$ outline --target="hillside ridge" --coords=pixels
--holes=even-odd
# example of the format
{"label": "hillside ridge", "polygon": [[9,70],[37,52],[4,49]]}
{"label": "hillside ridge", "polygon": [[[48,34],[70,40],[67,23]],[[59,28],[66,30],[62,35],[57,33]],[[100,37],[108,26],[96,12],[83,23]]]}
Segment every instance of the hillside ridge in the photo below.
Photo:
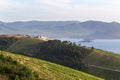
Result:
{"label": "hillside ridge", "polygon": [[90,20],[88,21],[81,22],[79,21],[29,21],[21,22],[23,21],[13,22],[8,22],[10,23],[2,22],[0,25],[0,34],[8,34],[12,33],[17,34],[22,34],[39,35],[45,35],[50,37],[57,38],[57,36],[64,38],[64,37],[75,38],[82,38],[103,39],[111,39],[120,38],[120,35],[117,34],[120,34],[120,23],[116,22],[110,22],[94,21]]}

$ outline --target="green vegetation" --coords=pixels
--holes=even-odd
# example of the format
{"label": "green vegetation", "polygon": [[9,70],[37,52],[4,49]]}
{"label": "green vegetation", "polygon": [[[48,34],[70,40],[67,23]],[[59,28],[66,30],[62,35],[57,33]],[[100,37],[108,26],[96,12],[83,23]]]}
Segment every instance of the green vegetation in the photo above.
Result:
{"label": "green vegetation", "polygon": [[13,57],[8,56],[4,56],[3,52],[0,52],[0,74],[5,75],[9,77],[8,79],[11,80],[38,80],[39,79],[37,75],[34,73],[33,75],[32,71],[33,70],[31,70],[25,66],[22,65],[15,60],[11,58]]}
{"label": "green vegetation", "polygon": [[[88,69],[85,71],[96,76],[98,76],[102,78],[105,78],[107,80],[120,80],[120,75],[119,77],[120,73],[120,55],[118,54],[113,53],[101,50],[99,50],[95,49],[93,53],[85,57],[83,61],[85,63],[88,65],[92,65],[99,66],[104,68],[108,68],[109,69],[104,69],[91,66],[88,66]],[[113,70],[108,70],[111,69]]]}
{"label": "green vegetation", "polygon": [[5,50],[8,51],[18,53],[24,54],[29,53],[30,55],[30,51],[32,54],[35,53],[35,49],[34,46],[38,45],[40,43],[44,41],[42,41],[37,39],[27,38],[22,38],[20,39],[14,43],[8,48]]}
{"label": "green vegetation", "polygon": [[[8,48],[7,51],[15,53],[19,53],[30,56],[45,60],[53,62],[59,64],[69,67],[80,70],[85,70],[85,67],[83,62],[82,64],[82,59],[87,55],[91,53],[93,50],[91,49],[79,46],[77,46],[77,45],[70,42],[64,41],[65,42],[60,42],[62,41],[58,40],[42,41],[34,39],[28,38],[25,38],[21,39],[17,41]],[[24,42],[24,46],[23,44]]]}
{"label": "green vegetation", "polygon": [[22,56],[23,55],[14,54],[6,52],[0,51],[0,75],[5,77],[11,80],[103,80],[99,78],[98,78],[82,72],[75,70],[65,67],[55,64],[45,61],[33,58]]}
{"label": "green vegetation", "polygon": [[93,54],[91,54],[85,57],[87,58],[84,58],[84,63],[92,65],[95,65],[104,67],[113,69],[120,70],[120,55],[119,54],[115,54],[114,52],[114,54],[110,52],[99,50],[94,50]]}
{"label": "green vegetation", "polygon": [[37,47],[36,45],[36,49],[38,49],[38,52],[35,54],[34,55],[35,57],[45,60],[53,62],[59,64],[70,67],[76,69],[80,70],[84,70],[85,68],[84,63],[82,63],[82,60],[86,55],[91,54],[92,50],[93,51],[92,49],[88,49],[83,47],[77,46],[74,42],[74,44],[70,42],[64,41],[65,42],[61,42],[60,40],[51,40],[46,42],[40,43]]}
{"label": "green vegetation", "polygon": [[120,80],[120,72],[106,69],[101,68],[97,67],[89,66],[86,72],[88,72],[88,73],[93,75],[98,76],[106,80]]}
{"label": "green vegetation", "polygon": [[0,48],[1,50],[5,50],[15,42],[17,41],[17,38],[11,37],[13,38],[3,37],[5,36],[0,36]]}
{"label": "green vegetation", "polygon": [[88,65],[91,65],[98,66],[110,69],[119,70],[120,70],[120,55],[105,51],[92,48],[85,47],[83,46],[77,45],[74,43],[73,43],[66,41],[62,42],[58,40],[44,41],[39,40],[30,38],[23,38],[21,39],[20,39],[11,44],[9,47],[7,47],[6,51],[10,52],[17,53],[33,57],[40,59],[45,60],[52,62],[69,67],[77,70],[81,70],[88,73],[92,74],[99,77],[104,78],[107,80],[119,80],[120,78],[120,72],[110,70],[102,69],[98,67],[93,67]]}

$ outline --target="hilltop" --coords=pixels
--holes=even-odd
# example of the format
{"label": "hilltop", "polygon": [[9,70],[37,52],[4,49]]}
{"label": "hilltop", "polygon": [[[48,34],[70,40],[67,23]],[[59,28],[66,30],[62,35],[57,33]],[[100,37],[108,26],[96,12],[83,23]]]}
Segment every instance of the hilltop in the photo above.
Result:
{"label": "hilltop", "polygon": [[65,67],[55,64],[45,61],[38,59],[28,57],[16,54],[14,54],[6,52],[0,51],[0,79],[5,80],[54,80],[52,79],[57,80],[104,80],[99,78],[98,78],[82,72],[75,70]]}
{"label": "hilltop", "polygon": [[51,40],[53,40],[43,35],[30,35],[18,34],[3,34],[1,35],[0,36],[0,37],[13,38],[19,39],[24,38],[31,38],[45,41]]}

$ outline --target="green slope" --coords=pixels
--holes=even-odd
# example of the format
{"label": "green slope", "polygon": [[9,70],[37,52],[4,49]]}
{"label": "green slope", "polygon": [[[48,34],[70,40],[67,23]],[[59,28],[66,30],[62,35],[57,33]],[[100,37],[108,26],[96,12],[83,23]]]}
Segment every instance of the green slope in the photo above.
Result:
{"label": "green slope", "polygon": [[[107,80],[119,80],[120,78],[120,72],[118,72],[110,70],[103,69],[90,66],[88,65],[91,65],[103,67],[111,69],[120,70],[120,55],[100,50],[94,49],[92,53],[89,52],[91,51],[88,51],[92,49],[90,49],[85,47],[82,47],[71,46],[71,50],[68,50],[66,46],[63,46],[62,50],[61,49],[57,49],[57,47],[61,45],[61,43],[56,45],[56,44],[51,43],[53,44],[49,45],[49,43],[42,41],[41,41],[34,39],[28,38],[25,38],[18,40],[12,44],[12,45],[7,48],[7,51],[17,53],[24,54],[29,56],[36,57],[40,59],[43,59],[49,61],[66,66],[76,69],[79,69],[80,66],[81,68],[80,63],[81,61],[85,64],[87,65],[85,66],[89,68],[84,72],[87,72],[96,76],[104,78]],[[90,53],[90,54],[84,58],[81,59],[81,54],[79,57],[79,53],[86,54],[86,53]],[[58,53],[58,51],[62,51],[64,49],[65,49],[64,53]],[[78,51],[73,50],[75,49],[74,47],[76,47],[76,49]],[[72,51],[75,54],[71,54]],[[47,46],[49,47],[46,47]],[[48,49],[45,49],[46,48]]]}
{"label": "green slope", "polygon": [[[4,56],[4,59],[0,57],[0,63],[3,64],[3,65],[0,65],[0,78],[1,80],[1,76],[3,80],[7,79],[12,78],[12,80],[14,80],[14,78],[9,75],[14,73],[15,77],[16,80],[19,80],[20,76],[23,75],[23,76],[25,75],[26,78],[22,79],[22,77],[20,80],[35,80],[35,78],[39,78],[41,80],[103,80],[99,78],[98,78],[82,72],[75,70],[65,67],[55,64],[45,61],[33,58],[22,56],[23,55],[14,54],[6,52],[0,51],[0,56],[1,54],[3,58]],[[4,65],[4,67],[8,68],[10,70],[3,73],[1,67]],[[19,72],[19,71],[23,73],[23,74],[19,75],[18,76]],[[21,68],[26,68],[24,69]],[[22,71],[19,70],[24,70]],[[24,73],[26,72],[27,74]],[[29,72],[29,76],[28,74]],[[13,70],[14,69],[16,70]],[[10,72],[11,71],[13,72]]]}
{"label": "green slope", "polygon": [[93,54],[91,54],[85,57],[87,58],[84,58],[84,62],[87,64],[100,66],[114,69],[119,70],[120,70],[120,54],[117,54],[105,51],[101,50],[94,50]]}
{"label": "green slope", "polygon": [[26,66],[21,64],[10,56],[9,57],[6,53],[5,55],[5,52],[0,52],[0,80],[37,80],[41,79],[39,78],[37,73],[33,71]]}
{"label": "green slope", "polygon": [[[90,53],[91,53],[91,49],[87,49],[82,47],[78,47],[75,45],[71,44],[61,43],[62,42],[55,40],[57,41],[42,41],[35,39],[28,38],[24,38],[22,39],[21,39],[12,44],[10,47],[8,47],[6,51],[10,52],[23,54],[34,57],[45,60],[53,62],[59,64],[70,67],[76,69],[80,69],[81,67],[81,59],[86,55]],[[82,54],[82,52],[84,53],[86,54]],[[63,47],[60,49],[58,48]],[[73,50],[74,48],[74,52]],[[64,48],[65,47],[67,48]],[[78,51],[79,50],[81,51]]]}
{"label": "green slope", "polygon": [[113,53],[101,50],[94,50],[93,54],[91,54],[87,56],[85,57],[87,58],[84,58],[83,62],[87,64],[88,66],[87,72],[96,76],[98,76],[102,78],[105,78],[107,80],[120,80],[120,55],[118,54]]}
{"label": "green slope", "polygon": [[[22,38],[18,40],[10,46],[7,48],[7,51],[10,51],[10,52],[17,52],[17,53],[22,53],[22,54],[25,54],[26,53],[29,52],[30,55],[30,51],[31,53],[35,53],[35,49],[34,46],[38,45],[40,43],[44,41],[38,40],[38,39],[32,39],[32,38]],[[34,50],[33,50],[34,49]],[[34,51],[34,52],[33,52]]]}

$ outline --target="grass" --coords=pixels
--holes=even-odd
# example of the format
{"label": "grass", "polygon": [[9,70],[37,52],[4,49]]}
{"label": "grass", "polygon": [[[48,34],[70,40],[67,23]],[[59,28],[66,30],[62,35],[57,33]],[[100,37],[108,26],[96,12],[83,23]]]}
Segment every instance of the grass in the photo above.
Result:
{"label": "grass", "polygon": [[15,60],[10,56],[6,56],[2,53],[1,55],[0,53],[0,73],[2,76],[1,75],[2,79],[3,80],[7,80],[5,79],[10,80],[40,80],[40,78],[39,78],[37,73],[33,71],[24,65],[20,64],[19,62]]}
{"label": "grass", "polygon": [[65,67],[55,64],[45,61],[37,59],[24,56],[16,54],[14,54],[6,52],[0,51],[0,54],[2,54],[7,57],[8,56],[12,58],[14,60],[18,62],[24,66],[28,67],[30,69],[38,74],[39,78],[43,79],[44,80],[104,80],[99,78],[98,78],[88,74],[75,70]]}
{"label": "grass", "polygon": [[[61,72],[62,71],[60,70],[64,71],[64,69],[60,68],[62,69],[59,70],[57,70],[59,68],[53,67],[55,66],[48,63],[50,62],[47,62],[47,65],[42,64],[42,62],[39,62],[43,60],[38,61],[37,59],[32,58],[29,60],[28,58],[28,62],[23,58],[23,61],[22,61],[21,58],[22,59],[21,57],[20,60],[17,60],[19,61],[21,60],[21,61],[21,63],[25,64],[29,66],[34,70],[38,71],[38,73],[42,74],[40,75],[47,78],[48,80],[47,76],[48,77],[47,75],[49,74],[49,78],[51,79],[55,79],[54,78],[58,80],[64,79],[66,80],[65,76],[69,80],[71,77],[71,80],[78,79],[79,76],[75,74],[69,74],[71,73],[75,73],[73,72],[69,72],[69,71],[67,72]],[[83,61],[84,63],[90,65],[88,64],[92,65],[101,66],[107,68],[113,69],[120,70],[120,54],[115,54],[111,52],[104,51],[102,50],[94,49],[94,53],[93,51],[92,54],[89,55],[84,58]],[[24,54],[28,55],[29,56],[34,56],[35,53],[38,53],[41,57],[41,52],[37,52],[40,51],[36,49],[40,49],[35,47],[39,44],[41,47],[40,43],[44,41],[36,40],[38,39],[27,38],[23,38],[19,40],[18,40],[10,46],[7,50],[9,52]],[[119,80],[119,77],[120,73],[108,70],[106,70],[98,68],[92,67],[88,67],[88,71],[87,72],[96,76],[104,78],[107,80]],[[55,59],[56,58],[57,59],[59,59],[55,56],[55,58],[54,58],[53,57],[54,62],[53,60],[54,63]],[[58,75],[57,76],[57,71],[62,73],[58,73],[61,75]],[[42,66],[38,66],[38,64],[44,65]],[[31,65],[31,64],[35,66],[34,67],[32,66]],[[73,59],[73,56],[70,58]],[[52,58],[49,56],[48,56],[48,57]],[[68,57],[64,58],[67,59],[67,58]],[[55,62],[58,63],[58,62],[59,61]],[[40,69],[41,71],[41,72],[39,71]],[[72,75],[72,77],[69,76]],[[70,62],[69,60],[68,63]],[[44,74],[42,73],[45,72]],[[78,61],[77,59],[76,61]],[[58,77],[60,76],[60,78]],[[27,57],[26,58],[27,60]],[[32,59],[34,60],[31,60]],[[64,74],[65,73],[67,74]]]}
{"label": "grass", "polygon": [[[118,54],[113,53],[101,50],[99,50],[95,49],[93,53],[87,56],[86,57],[86,58],[82,61],[88,65],[94,65],[103,67],[116,70],[120,70],[120,55]],[[87,72],[93,75],[103,78],[107,80],[120,80],[120,75],[119,77],[120,73],[120,72],[109,70],[98,68],[89,66]]]}
{"label": "grass", "polygon": [[92,74],[93,75],[98,76],[106,80],[120,80],[120,72],[113,71],[99,68],[95,67],[91,67],[91,65],[88,69],[88,73]]}
{"label": "grass", "polygon": [[100,50],[96,50],[96,48],[93,53],[93,54],[88,55],[84,60],[85,63],[88,64],[100,66],[113,69],[120,70],[120,54],[116,54],[109,52]]}
{"label": "grass", "polygon": [[27,38],[23,38],[19,40],[12,44],[6,51],[12,52],[23,53],[27,52],[27,50],[29,50],[33,47],[40,43],[40,42],[44,42],[42,41],[37,39]]}

